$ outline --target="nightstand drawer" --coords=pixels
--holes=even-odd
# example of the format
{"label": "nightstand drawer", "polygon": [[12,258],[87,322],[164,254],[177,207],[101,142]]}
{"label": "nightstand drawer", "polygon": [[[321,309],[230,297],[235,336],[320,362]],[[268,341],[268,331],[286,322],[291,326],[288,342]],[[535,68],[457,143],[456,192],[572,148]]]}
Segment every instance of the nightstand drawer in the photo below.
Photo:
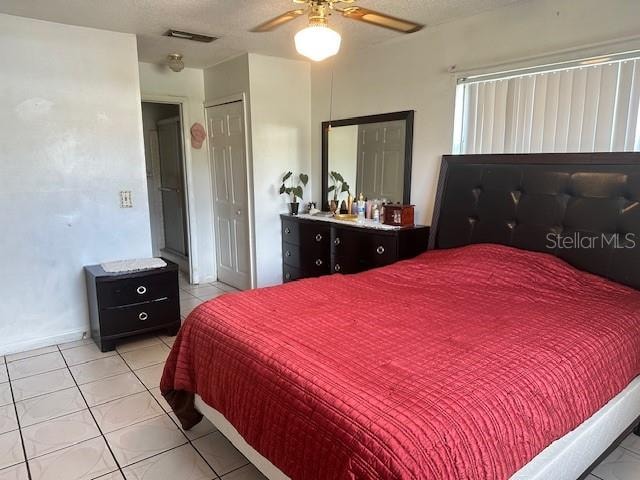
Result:
{"label": "nightstand drawer", "polygon": [[125,334],[130,332],[156,328],[175,322],[175,318],[179,318],[179,304],[176,298],[122,307],[106,309],[101,314],[100,322],[101,334],[107,336]]}
{"label": "nightstand drawer", "polygon": [[177,291],[177,276],[175,272],[164,272],[164,273],[107,281],[102,281],[97,283],[97,292],[99,307],[101,309],[105,308],[135,304],[158,299],[174,297]]}

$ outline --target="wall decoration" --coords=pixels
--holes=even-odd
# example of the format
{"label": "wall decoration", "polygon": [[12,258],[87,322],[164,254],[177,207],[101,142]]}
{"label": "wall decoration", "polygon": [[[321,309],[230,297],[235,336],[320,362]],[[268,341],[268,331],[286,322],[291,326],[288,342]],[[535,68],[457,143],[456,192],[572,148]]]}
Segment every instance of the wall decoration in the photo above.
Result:
{"label": "wall decoration", "polygon": [[190,130],[191,134],[191,144],[194,149],[201,149],[204,141],[206,138],[206,132],[202,124],[197,122],[192,125]]}

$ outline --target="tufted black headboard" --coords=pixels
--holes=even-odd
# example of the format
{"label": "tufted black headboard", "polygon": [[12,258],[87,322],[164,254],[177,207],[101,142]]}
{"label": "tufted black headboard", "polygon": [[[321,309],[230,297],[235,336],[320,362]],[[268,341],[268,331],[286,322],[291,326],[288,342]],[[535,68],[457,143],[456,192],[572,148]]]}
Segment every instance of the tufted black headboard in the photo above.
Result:
{"label": "tufted black headboard", "polygon": [[494,243],[508,245],[523,249],[551,253],[582,269],[640,289],[640,153],[561,154],[448,155],[443,157],[429,244],[430,249],[450,248],[477,243]]}

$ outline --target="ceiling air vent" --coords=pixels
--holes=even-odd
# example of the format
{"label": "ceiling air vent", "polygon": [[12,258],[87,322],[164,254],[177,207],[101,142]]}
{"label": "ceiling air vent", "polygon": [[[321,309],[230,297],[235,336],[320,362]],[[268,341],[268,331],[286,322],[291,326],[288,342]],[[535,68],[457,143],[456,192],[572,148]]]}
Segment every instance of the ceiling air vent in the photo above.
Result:
{"label": "ceiling air vent", "polygon": [[164,34],[167,36],[181,39],[194,41],[206,43],[210,43],[218,39],[218,37],[215,37],[199,34],[170,29]]}

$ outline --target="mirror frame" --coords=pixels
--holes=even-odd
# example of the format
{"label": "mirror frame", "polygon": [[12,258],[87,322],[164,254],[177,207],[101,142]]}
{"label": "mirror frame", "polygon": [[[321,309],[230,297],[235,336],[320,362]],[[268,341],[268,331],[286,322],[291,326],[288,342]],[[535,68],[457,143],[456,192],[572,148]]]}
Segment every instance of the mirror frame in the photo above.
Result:
{"label": "mirror frame", "polygon": [[[344,119],[322,122],[322,201],[321,206],[324,211],[329,211],[328,188],[329,181],[328,158],[328,136],[330,127],[335,127],[375,123],[404,120],[406,124],[404,164],[404,169],[403,204],[409,204],[411,196],[411,182],[413,146],[414,110],[404,111],[348,118]],[[357,195],[357,191],[353,194]]]}

